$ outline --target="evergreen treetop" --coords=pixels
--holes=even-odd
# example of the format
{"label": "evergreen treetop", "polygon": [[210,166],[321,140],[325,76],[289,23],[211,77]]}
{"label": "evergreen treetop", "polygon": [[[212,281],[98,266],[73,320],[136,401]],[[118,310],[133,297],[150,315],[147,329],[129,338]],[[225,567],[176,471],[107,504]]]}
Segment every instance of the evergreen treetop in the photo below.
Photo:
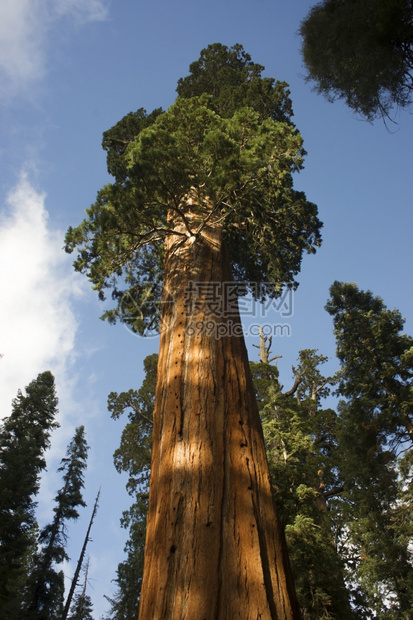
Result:
{"label": "evergreen treetop", "polygon": [[[179,81],[177,101],[165,112],[155,111],[149,116],[142,110],[126,117],[104,136],[104,146],[108,151],[108,167],[115,175],[115,181],[101,189],[96,202],[87,212],[87,219],[75,229],[69,229],[66,238],[66,251],[79,250],[74,268],[86,273],[102,298],[109,287],[118,306],[103,315],[112,323],[121,317],[134,330],[142,333],[156,326],[159,300],[163,279],[163,240],[170,234],[195,241],[206,226],[212,225],[221,227],[228,246],[235,279],[247,283],[263,283],[258,296],[278,296],[283,283],[294,288],[304,251],[313,252],[320,243],[320,227],[316,206],[308,201],[303,193],[293,190],[292,174],[302,168],[304,152],[302,138],[291,122],[289,100],[285,85],[261,76],[261,66],[253,64],[240,45],[230,49],[216,43],[202,51],[200,61],[191,66],[191,75]],[[251,293],[257,295],[256,288],[252,285]]]}

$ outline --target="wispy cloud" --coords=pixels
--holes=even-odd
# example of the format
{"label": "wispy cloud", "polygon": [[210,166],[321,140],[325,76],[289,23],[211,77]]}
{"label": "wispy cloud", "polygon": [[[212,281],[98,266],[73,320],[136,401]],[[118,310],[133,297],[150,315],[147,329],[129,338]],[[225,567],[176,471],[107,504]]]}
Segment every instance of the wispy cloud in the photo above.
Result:
{"label": "wispy cloud", "polygon": [[94,21],[102,21],[107,19],[108,15],[108,0],[56,0],[53,3],[53,7],[56,15],[59,16],[68,15],[77,19],[83,22]]}
{"label": "wispy cloud", "polygon": [[85,23],[93,21],[101,21],[107,19],[108,13],[109,0],[1,0],[0,5],[0,100],[7,103],[17,95],[27,95],[31,88],[43,78],[46,72],[48,44],[49,35],[59,19],[66,18],[74,20],[78,23]]}
{"label": "wispy cloud", "polygon": [[34,188],[24,172],[18,183],[8,194],[4,214],[0,220],[0,289],[1,293],[0,314],[0,353],[4,355],[0,362],[0,417],[10,414],[10,404],[18,389],[22,389],[41,372],[50,369],[63,383],[74,358],[77,323],[73,310],[73,301],[81,292],[79,279],[71,268],[71,262],[62,250],[63,233],[50,229],[45,203],[45,195]]}
{"label": "wispy cloud", "polygon": [[19,90],[25,90],[28,86],[42,77],[44,72],[44,44],[47,28],[42,16],[41,3],[34,3],[30,0],[4,0],[0,4],[0,94],[3,99],[14,95]]}

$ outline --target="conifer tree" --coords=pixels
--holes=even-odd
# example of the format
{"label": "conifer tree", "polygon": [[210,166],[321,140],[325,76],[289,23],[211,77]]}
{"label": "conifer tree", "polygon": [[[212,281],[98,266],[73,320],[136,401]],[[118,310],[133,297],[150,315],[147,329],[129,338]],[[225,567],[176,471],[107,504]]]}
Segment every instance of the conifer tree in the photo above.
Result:
{"label": "conifer tree", "polygon": [[337,346],[337,355],[341,363],[341,378],[339,389],[342,396],[355,402],[359,405],[360,412],[364,412],[363,427],[374,426],[376,431],[379,445],[385,445],[389,439],[393,450],[397,451],[397,446],[403,444],[413,445],[413,403],[411,382],[413,370],[413,338],[403,333],[404,320],[398,310],[388,310],[381,298],[373,295],[370,291],[360,291],[356,284],[335,282],[330,289],[330,299],[327,304],[326,309],[333,317]]}
{"label": "conifer tree", "polygon": [[[343,490],[335,472],[337,463],[336,436],[337,417],[332,410],[322,410],[321,400],[328,395],[328,387],[334,380],[321,374],[318,367],[327,359],[313,351],[301,351],[293,387],[284,393],[279,385],[277,368],[268,362],[280,358],[271,354],[262,337],[260,349],[264,353],[265,363],[251,363],[253,378],[263,421],[273,485],[283,523],[287,528],[289,546],[301,608],[306,619],[335,618],[338,612],[341,618],[352,618],[349,608],[349,595],[343,582],[343,567],[333,540],[336,510],[327,512],[327,507]],[[147,356],[144,362],[145,378],[139,392],[131,391],[119,395],[115,393],[109,394],[108,405],[114,419],[119,419],[122,413],[128,412],[129,421],[122,432],[121,444],[115,453],[115,463],[119,472],[129,472],[128,489],[135,502],[124,514],[123,525],[129,527],[129,538],[125,547],[126,559],[118,565],[116,581],[118,589],[111,602],[110,620],[134,620],[138,608],[140,591],[133,586],[141,583],[143,567],[142,560],[147,502],[147,478],[150,465],[150,444],[146,442],[150,435],[157,366],[157,355]]]}
{"label": "conifer tree", "polygon": [[[335,283],[329,307],[335,319],[339,358],[345,363],[342,371],[332,377],[323,376],[321,369],[327,358],[312,350],[301,350],[297,366],[293,370],[293,386],[286,390],[280,385],[278,367],[270,363],[280,358],[271,354],[270,344],[262,336],[259,348],[262,363],[250,363],[263,426],[273,485],[281,519],[286,531],[300,605],[305,618],[316,620],[323,618],[408,618],[410,614],[394,599],[396,584],[405,601],[411,599],[411,562],[406,551],[412,538],[412,457],[406,424],[401,425],[398,408],[409,407],[411,372],[410,367],[412,338],[400,333],[404,323],[397,311],[388,311],[381,300],[358,290],[354,285],[341,285]],[[115,418],[128,409],[130,422],[125,429],[122,444],[116,453],[119,470],[133,473],[131,480],[140,480],[149,467],[149,446],[145,442],[150,431],[156,368],[156,355],[145,360],[145,390],[110,396],[109,404]],[[112,620],[133,618],[139,597],[133,589],[133,583],[140,583],[142,572],[142,548],[146,493],[138,484],[130,484],[139,503],[128,513],[131,526],[126,559],[118,568],[118,591],[112,606]],[[340,393],[348,398],[339,405],[339,413],[323,407],[323,401],[337,382]],[[386,407],[385,387],[391,377],[400,383]],[[354,393],[356,404],[364,390],[370,390],[367,401],[361,400],[361,410],[352,404]],[[385,411],[393,402],[397,393],[400,399],[389,417]],[[381,391],[381,403],[372,397],[379,387]],[[372,424],[372,416],[382,417],[380,433],[378,422]],[[364,376],[375,378],[376,386],[365,380]],[[136,518],[136,528],[131,527]]]}
{"label": "conifer tree", "polygon": [[50,445],[50,434],[58,425],[56,418],[58,401],[56,395],[54,378],[51,372],[47,371],[42,373],[26,387],[26,393],[19,392],[13,402],[11,415],[3,421],[0,431],[0,618],[4,620],[21,616],[24,599],[24,588],[28,577],[27,571],[33,559],[34,534],[36,526],[35,515],[35,498],[39,489],[41,472],[46,468],[45,453]]}
{"label": "conifer tree", "polygon": [[387,309],[383,301],[369,291],[360,291],[356,284],[335,282],[330,289],[330,298],[325,309],[333,316],[337,346],[337,355],[341,363],[339,394],[346,399],[340,405],[341,430],[339,436],[340,451],[347,456],[340,465],[346,480],[345,491],[349,544],[343,548],[350,571],[361,586],[360,593],[366,606],[379,618],[395,617],[408,618],[413,612],[413,567],[409,546],[411,538],[412,506],[409,485],[412,475],[413,429],[413,338],[402,333],[404,321],[399,311]]}
{"label": "conifer tree", "polygon": [[58,471],[63,473],[63,486],[58,492],[55,498],[54,517],[52,522],[44,527],[40,533],[39,542],[42,546],[38,556],[37,565],[31,578],[32,584],[30,602],[28,606],[28,616],[34,620],[59,620],[63,612],[64,587],[62,571],[57,571],[56,566],[68,559],[66,551],[67,537],[67,520],[76,520],[79,516],[78,507],[86,505],[83,499],[82,492],[84,485],[84,473],[87,463],[88,446],[85,438],[84,425],[76,428],[74,436],[68,446],[66,455],[62,460]]}
{"label": "conifer tree", "polygon": [[[291,106],[286,85],[261,76],[263,67],[254,63],[239,44],[230,49],[216,43],[201,52],[201,58],[190,66],[190,75],[178,83],[178,98],[166,112],[142,121],[140,130],[126,138],[124,120],[106,134],[105,148],[116,155],[115,181],[102,189],[83,223],[66,234],[66,250],[78,250],[75,268],[86,273],[101,295],[110,287],[117,306],[104,315],[113,322],[120,318],[136,331],[144,332],[157,324],[162,328],[154,415],[151,475],[143,583],[139,612],[140,620],[151,620],[155,617],[183,620],[199,616],[227,618],[243,612],[245,617],[298,618],[299,614],[283,533],[276,515],[269,480],[265,449],[236,299],[239,290],[222,292],[228,283],[242,280],[241,291],[251,290],[255,298],[274,297],[280,294],[280,282],[294,288],[304,252],[314,253],[321,240],[316,206],[293,188],[292,174],[303,167],[303,140],[291,121]],[[219,308],[215,310],[210,331],[211,298],[219,290]]]}
{"label": "conifer tree", "polygon": [[342,481],[338,476],[337,433],[337,416],[333,409],[322,409],[322,401],[329,393],[335,378],[323,376],[319,367],[328,360],[314,350],[302,350],[299,355],[299,363],[293,370],[293,386],[285,392],[278,380],[278,370],[269,363],[252,363],[253,378],[259,397],[260,408],[274,493],[286,533],[299,601],[304,618],[313,620],[340,618],[344,620],[354,618],[350,606],[350,594],[344,582],[344,567],[334,541],[336,511],[333,503],[343,490]]}

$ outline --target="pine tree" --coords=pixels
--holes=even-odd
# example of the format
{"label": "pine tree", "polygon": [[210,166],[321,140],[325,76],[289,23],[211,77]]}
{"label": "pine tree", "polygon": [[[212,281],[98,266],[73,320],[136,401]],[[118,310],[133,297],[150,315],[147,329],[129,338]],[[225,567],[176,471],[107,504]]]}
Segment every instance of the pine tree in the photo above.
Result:
{"label": "pine tree", "polygon": [[[104,315],[112,322],[120,318],[134,330],[143,332],[159,321],[161,335],[154,417],[151,474],[143,582],[139,612],[140,620],[160,617],[183,620],[197,616],[227,618],[240,613],[265,618],[299,618],[299,614],[285,543],[271,494],[264,443],[239,315],[236,288],[224,289],[235,280],[242,281],[241,291],[251,290],[256,299],[280,294],[280,282],[294,288],[304,252],[314,253],[321,240],[316,206],[293,188],[292,174],[303,166],[303,140],[291,121],[291,107],[286,85],[261,77],[262,67],[254,63],[239,45],[230,49],[217,43],[202,51],[200,59],[190,67],[190,76],[179,82],[176,103],[126,141],[123,123],[110,130],[110,142],[118,158],[115,182],[103,187],[81,226],[67,231],[66,250],[78,250],[75,268],[86,273],[101,296],[109,286],[118,305]],[[211,301],[222,304],[212,312],[211,331]]]}
{"label": "pine tree", "polygon": [[68,520],[74,520],[79,517],[78,506],[86,506],[81,492],[84,486],[84,473],[87,463],[88,446],[85,438],[84,425],[76,429],[74,436],[67,449],[66,455],[62,460],[58,471],[63,473],[63,486],[56,495],[53,521],[44,527],[40,533],[39,542],[42,546],[38,556],[37,565],[31,578],[32,584],[32,589],[28,611],[28,616],[34,620],[57,620],[61,618],[63,611],[64,585],[62,571],[57,571],[56,566],[68,559],[66,551],[67,537],[66,529]]}
{"label": "pine tree", "polygon": [[360,592],[364,607],[371,609],[378,618],[409,618],[412,613],[413,587],[412,560],[409,545],[411,538],[412,507],[410,490],[413,435],[412,431],[413,413],[412,377],[413,373],[413,338],[402,333],[404,322],[398,310],[388,310],[381,299],[370,292],[360,291],[355,284],[335,282],[330,290],[330,298],[326,307],[333,318],[337,343],[337,354],[341,364],[339,394],[346,399],[340,405],[341,430],[339,436],[340,451],[347,456],[340,465],[346,480],[345,491],[346,498],[347,544],[343,549],[350,573],[361,586]]}
{"label": "pine tree", "polygon": [[56,418],[58,401],[56,395],[54,378],[50,371],[42,373],[26,387],[26,395],[19,391],[17,397],[13,402],[11,415],[3,421],[0,432],[0,618],[7,620],[20,617],[24,596],[24,588],[27,577],[27,572],[33,557],[33,539],[36,526],[34,498],[38,492],[41,472],[46,468],[45,452],[50,445],[50,434],[58,425]]}

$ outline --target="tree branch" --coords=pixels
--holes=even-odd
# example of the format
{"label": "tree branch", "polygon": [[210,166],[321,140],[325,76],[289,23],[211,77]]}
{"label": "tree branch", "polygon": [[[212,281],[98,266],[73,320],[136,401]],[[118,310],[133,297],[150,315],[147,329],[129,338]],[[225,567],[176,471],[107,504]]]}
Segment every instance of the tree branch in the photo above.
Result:
{"label": "tree branch", "polygon": [[302,378],[301,376],[297,374],[295,377],[295,380],[293,385],[291,389],[286,392],[283,393],[284,396],[293,396],[297,390],[299,386],[302,382]]}

